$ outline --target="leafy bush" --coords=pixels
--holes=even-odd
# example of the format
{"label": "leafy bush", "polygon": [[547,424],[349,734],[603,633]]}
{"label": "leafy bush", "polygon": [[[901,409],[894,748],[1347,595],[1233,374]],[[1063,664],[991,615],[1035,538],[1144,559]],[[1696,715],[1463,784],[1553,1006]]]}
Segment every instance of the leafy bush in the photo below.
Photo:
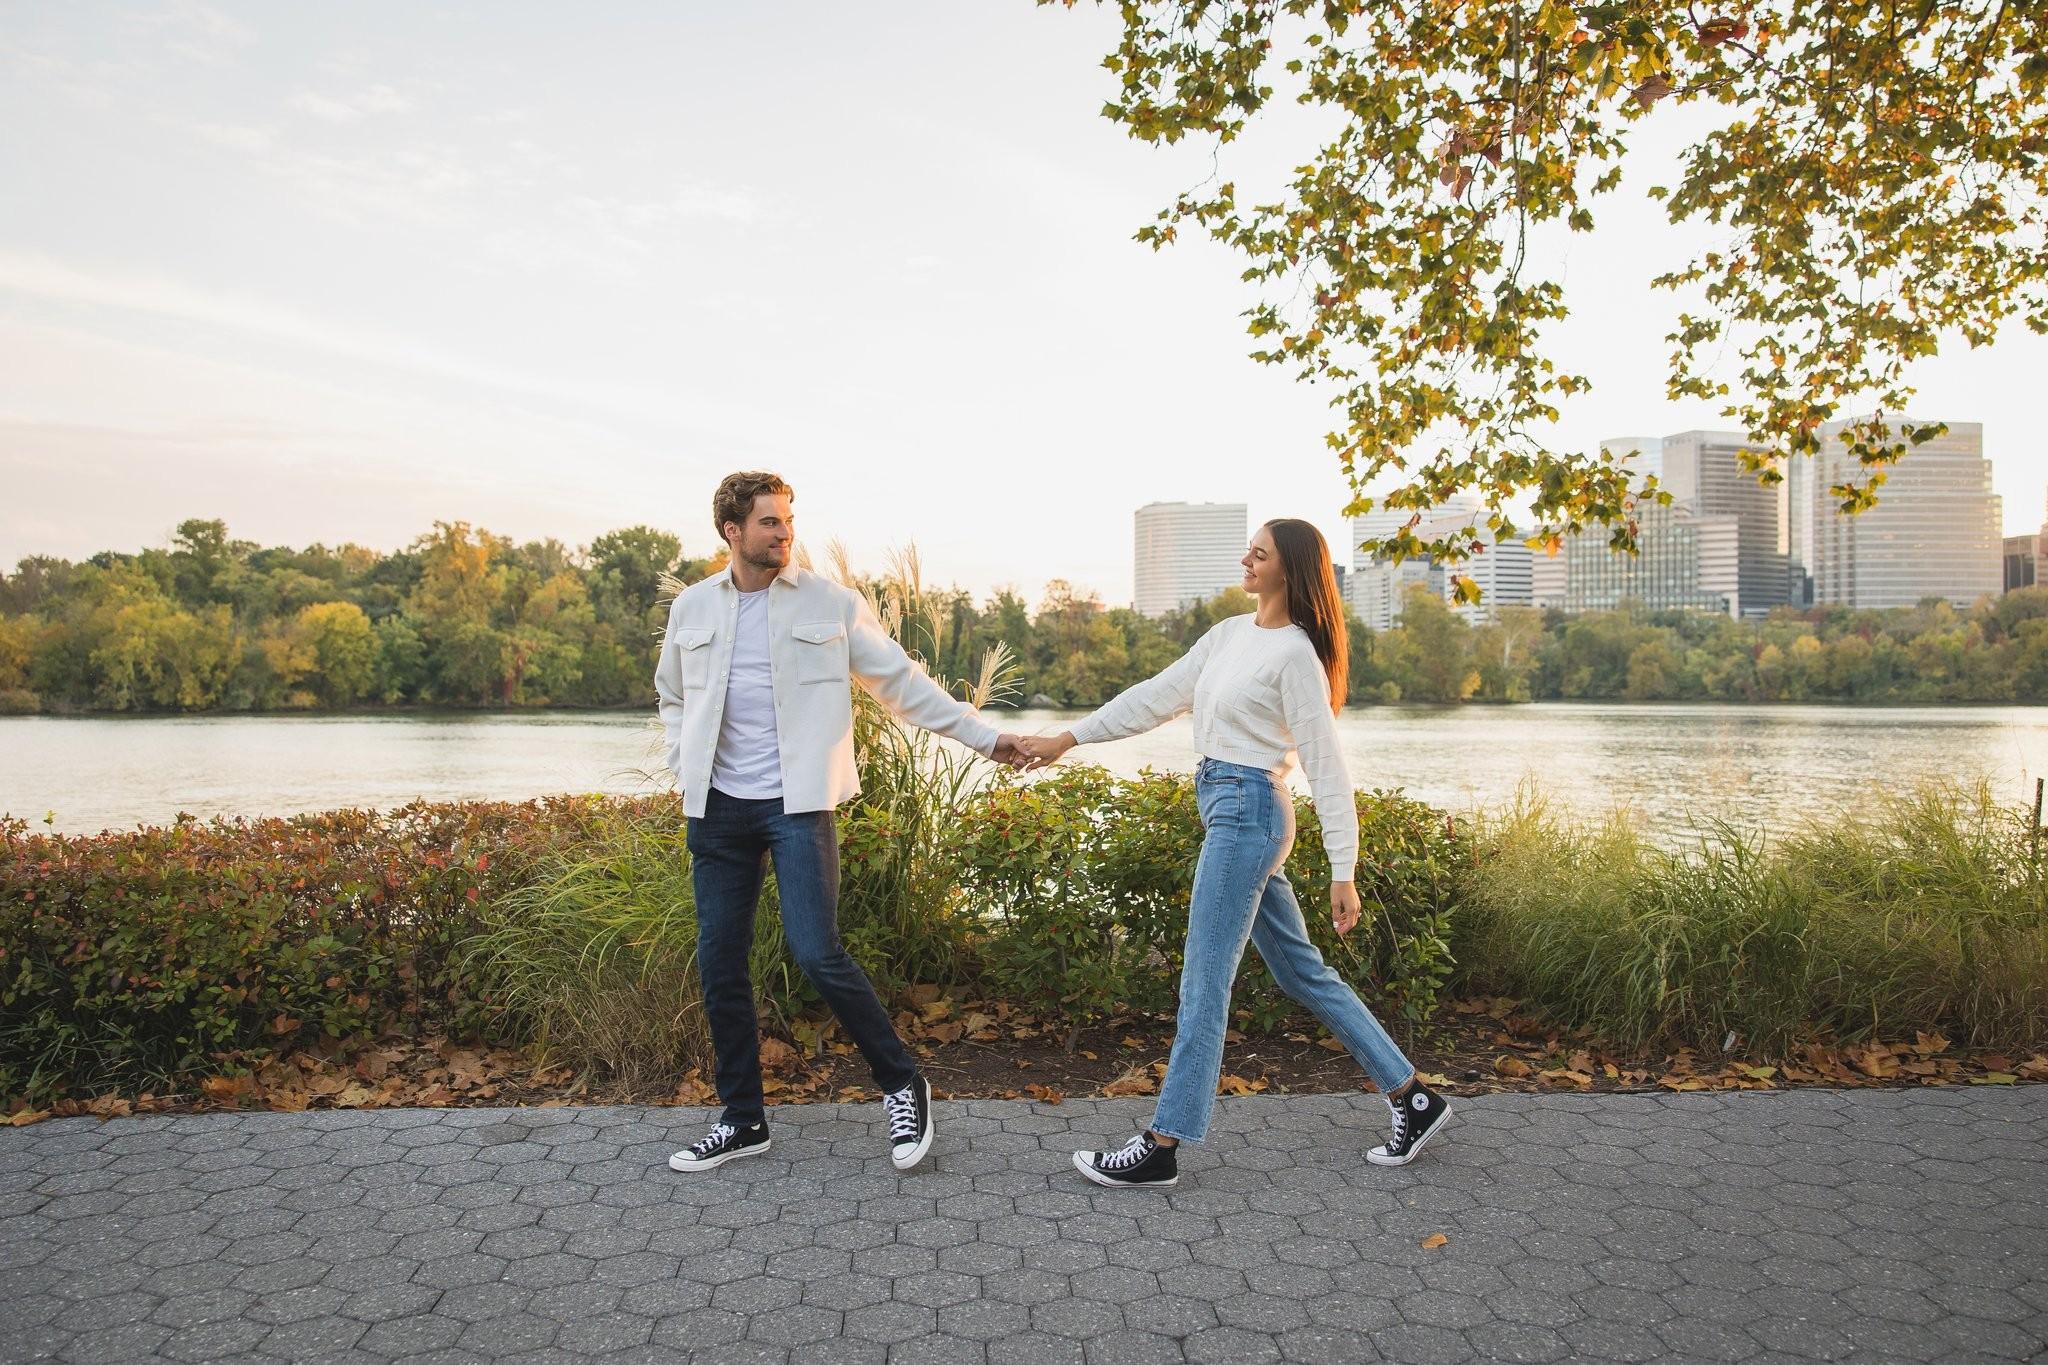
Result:
{"label": "leafy bush", "polygon": [[20,820],[0,822],[0,1095],[146,1088],[192,1072],[218,1070],[220,1054],[423,1029],[475,1030],[484,1020],[483,1000],[450,960],[453,946],[474,929],[476,909],[524,880],[534,854],[575,829],[587,803],[563,798],[519,804],[413,805],[386,815],[356,810],[259,821],[192,821],[85,838],[35,834]]}
{"label": "leafy bush", "polygon": [[[1075,765],[1032,784],[998,781],[964,811],[956,833],[955,858],[962,890],[988,927],[979,948],[983,989],[1000,998],[1054,1004],[1074,1028],[1119,1009],[1169,1009],[1175,1000],[1202,828],[1190,777],[1149,772],[1134,780],[1117,780],[1098,768]],[[1368,911],[1354,940],[1339,940],[1329,925],[1329,866],[1311,801],[1297,798],[1298,837],[1286,865],[1313,939],[1328,960],[1393,1016],[1413,1022],[1428,1015],[1451,968],[1449,933],[1465,857],[1463,836],[1441,814],[1396,794],[1359,793],[1362,843],[1357,882]],[[1236,1009],[1256,1027],[1272,1026],[1295,1013],[1254,953],[1249,953],[1234,996]]]}

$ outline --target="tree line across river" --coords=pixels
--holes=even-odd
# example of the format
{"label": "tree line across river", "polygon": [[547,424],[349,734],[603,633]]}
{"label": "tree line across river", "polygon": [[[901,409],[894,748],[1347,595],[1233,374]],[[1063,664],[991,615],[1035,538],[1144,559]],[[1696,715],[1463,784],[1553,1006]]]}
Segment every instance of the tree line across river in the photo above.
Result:
{"label": "tree line across river", "polygon": [[[676,581],[692,582],[723,567],[725,554],[688,555],[676,534],[642,525],[610,532],[574,549],[554,539],[521,543],[460,522],[444,523],[390,554],[358,546],[265,547],[232,538],[219,519],[181,522],[169,549],[98,553],[82,563],[36,555],[0,577],[0,713],[308,710],[410,705],[480,708],[653,705],[652,674],[667,600]],[[2048,589],[2023,589],[1961,609],[1940,600],[1895,610],[1783,609],[1762,621],[1624,607],[1579,615],[1512,606],[1475,625],[1418,589],[1395,628],[1379,632],[1351,622],[1351,703],[1594,700],[2048,702]],[[904,624],[904,637],[944,678],[974,678],[990,648],[1003,644],[1015,661],[1007,701],[1090,707],[1174,661],[1215,621],[1253,607],[1239,589],[1154,619],[1056,579],[1035,607],[1007,588],[980,602],[965,590],[918,587],[919,619]]]}

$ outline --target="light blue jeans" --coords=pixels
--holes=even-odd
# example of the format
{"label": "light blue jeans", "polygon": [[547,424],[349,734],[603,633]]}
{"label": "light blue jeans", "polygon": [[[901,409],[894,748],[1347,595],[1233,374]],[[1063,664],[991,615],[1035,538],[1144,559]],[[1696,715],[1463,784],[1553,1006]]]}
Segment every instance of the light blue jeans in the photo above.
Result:
{"label": "light blue jeans", "polygon": [[1205,834],[1195,873],[1175,1038],[1151,1131],[1181,1140],[1200,1141],[1207,1134],[1219,1080],[1232,986],[1248,938],[1286,994],[1310,1010],[1364,1068],[1384,1095],[1414,1077],[1414,1067],[1348,984],[1322,958],[1308,936],[1301,908],[1282,869],[1295,837],[1294,804],[1287,787],[1263,769],[1202,758],[1196,772],[1196,792]]}

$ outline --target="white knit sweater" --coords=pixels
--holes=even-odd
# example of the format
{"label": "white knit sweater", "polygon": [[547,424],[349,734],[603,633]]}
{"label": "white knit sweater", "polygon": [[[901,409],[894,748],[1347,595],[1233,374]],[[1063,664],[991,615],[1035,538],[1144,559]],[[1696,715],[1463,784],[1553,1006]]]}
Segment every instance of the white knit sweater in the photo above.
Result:
{"label": "white knit sweater", "polygon": [[1334,881],[1351,881],[1355,872],[1358,832],[1354,790],[1341,753],[1330,703],[1327,675],[1307,634],[1295,625],[1265,629],[1248,613],[1216,623],[1180,660],[1150,679],[1130,687],[1069,729],[1077,743],[1097,743],[1142,733],[1193,710],[1195,751],[1208,758],[1266,769],[1283,781],[1298,757],[1305,770],[1322,827]]}

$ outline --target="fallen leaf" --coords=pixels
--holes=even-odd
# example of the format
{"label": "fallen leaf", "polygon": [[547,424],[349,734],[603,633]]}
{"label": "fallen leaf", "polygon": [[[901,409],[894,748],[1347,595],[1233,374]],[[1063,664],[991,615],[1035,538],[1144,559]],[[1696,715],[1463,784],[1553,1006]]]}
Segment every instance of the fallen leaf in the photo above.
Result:
{"label": "fallen leaf", "polygon": [[1041,1084],[1026,1084],[1025,1091],[1032,1098],[1049,1105],[1060,1105],[1065,1097],[1061,1091],[1053,1087]]}
{"label": "fallen leaf", "polygon": [[1103,1086],[1100,1093],[1108,1097],[1128,1097],[1147,1096],[1157,1093],[1158,1082],[1148,1067],[1136,1066],[1129,1069]]}
{"label": "fallen leaf", "polygon": [[770,1035],[761,1038],[759,1051],[761,1066],[766,1070],[780,1070],[793,1065],[799,1059],[795,1048]]}
{"label": "fallen leaf", "polygon": [[1220,1078],[1218,1093],[1228,1095],[1246,1095],[1266,1090],[1269,1083],[1263,1078],[1251,1080],[1232,1074],[1225,1074]]}
{"label": "fallen leaf", "polygon": [[1448,1237],[1441,1232],[1432,1234],[1420,1243],[1421,1249],[1428,1250],[1440,1249],[1448,1244]]}
{"label": "fallen leaf", "polygon": [[217,1076],[204,1078],[201,1083],[202,1092],[209,1098],[221,1103],[230,1103],[249,1093],[254,1085],[254,1078],[247,1075],[233,1077]]}
{"label": "fallen leaf", "polygon": [[1326,1036],[1318,1040],[1317,1046],[1325,1050],[1341,1054],[1347,1051],[1343,1043],[1333,1037]]}
{"label": "fallen leaf", "polygon": [[1984,1085],[2011,1085],[2016,1083],[2018,1079],[2017,1075],[2011,1072],[1998,1071],[1989,1073],[1979,1077],[1969,1077],[1970,1083]]}
{"label": "fallen leaf", "polygon": [[1494,1061],[1494,1068],[1499,1075],[1512,1078],[1526,1077],[1532,1074],[1533,1068],[1527,1063],[1513,1056],[1501,1055]]}

